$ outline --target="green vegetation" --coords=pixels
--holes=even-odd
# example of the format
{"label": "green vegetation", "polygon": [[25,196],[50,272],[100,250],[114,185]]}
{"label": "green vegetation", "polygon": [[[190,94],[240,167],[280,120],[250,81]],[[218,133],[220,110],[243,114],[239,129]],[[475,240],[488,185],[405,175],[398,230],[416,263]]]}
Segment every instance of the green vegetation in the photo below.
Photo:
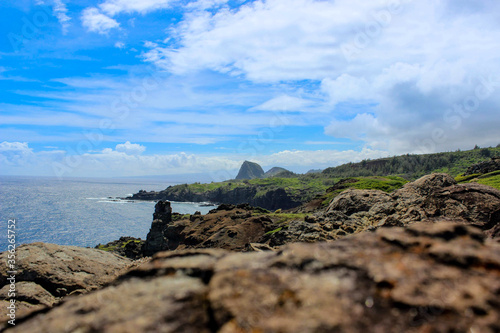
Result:
{"label": "green vegetation", "polygon": [[499,170],[492,172],[481,175],[480,174],[476,174],[463,177],[464,176],[459,176],[455,178],[456,181],[460,183],[467,183],[474,182],[490,186],[500,190],[500,170]]}
{"label": "green vegetation", "polygon": [[117,246],[107,246],[99,244],[97,248],[101,250],[109,252],[109,251],[113,251],[115,250]]}
{"label": "green vegetation", "polygon": [[280,224],[286,223],[295,220],[304,220],[307,215],[308,214],[299,213],[295,214],[291,213],[272,213],[266,215],[270,216],[275,222],[275,223]]}
{"label": "green vegetation", "polygon": [[340,180],[334,187],[330,188],[328,192],[323,196],[322,206],[326,206],[330,203],[332,199],[345,190],[349,188],[360,189],[376,190],[380,190],[388,193],[400,188],[409,181],[401,177],[393,176],[387,176],[385,177],[353,177]]}
{"label": "green vegetation", "polygon": [[172,221],[176,221],[184,219],[188,219],[190,218],[190,214],[183,214],[173,213],[172,216]]}
{"label": "green vegetation", "polygon": [[443,172],[455,176],[464,173],[467,168],[472,165],[489,159],[494,156],[500,156],[500,147],[494,148],[478,148],[467,151],[460,151],[421,155],[405,155],[373,160],[365,160],[359,163],[349,163],[337,167],[325,169],[322,173],[338,177],[378,176],[393,175],[398,175],[407,179],[414,180],[422,176],[435,172]]}
{"label": "green vegetation", "polygon": [[105,245],[99,244],[97,247],[98,249],[109,252],[111,251],[115,251],[118,247],[125,248],[128,244],[132,242],[137,243],[141,243],[141,241],[139,240],[135,240],[131,239],[133,240],[128,240],[122,243],[121,245],[117,244],[115,243],[117,242],[110,243],[110,245]]}
{"label": "green vegetation", "polygon": [[283,227],[279,227],[281,228],[278,228],[274,230],[270,231],[264,234],[266,235],[270,235],[280,231],[284,228]]}

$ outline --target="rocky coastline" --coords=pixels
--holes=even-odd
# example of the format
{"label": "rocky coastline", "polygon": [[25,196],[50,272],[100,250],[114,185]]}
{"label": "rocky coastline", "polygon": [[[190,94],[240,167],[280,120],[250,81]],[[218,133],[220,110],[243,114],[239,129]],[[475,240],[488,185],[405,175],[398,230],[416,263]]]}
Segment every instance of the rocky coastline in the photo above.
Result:
{"label": "rocky coastline", "polygon": [[[324,207],[311,205],[287,211],[271,211],[244,203],[222,205],[206,214],[181,215],[173,213],[168,201],[160,200],[156,205],[151,228],[145,241],[124,236],[119,240],[91,249],[40,243],[19,246],[17,326],[8,326],[4,317],[0,327],[9,332],[360,332],[500,332],[500,191],[488,186],[474,183],[457,184],[454,178],[446,174],[432,174],[409,183],[391,193],[375,190],[348,189],[336,196]],[[0,267],[0,295],[5,308],[8,276],[6,267]],[[0,260],[5,261],[7,252],[3,252]]]}

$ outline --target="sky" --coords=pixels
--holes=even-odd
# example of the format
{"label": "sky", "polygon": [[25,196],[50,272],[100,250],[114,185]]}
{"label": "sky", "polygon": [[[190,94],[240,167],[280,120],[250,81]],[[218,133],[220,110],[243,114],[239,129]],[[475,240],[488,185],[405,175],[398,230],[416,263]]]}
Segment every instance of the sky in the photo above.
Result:
{"label": "sky", "polygon": [[495,146],[500,143],[500,2],[493,0],[195,0],[18,0],[1,2],[0,10],[0,174],[67,177],[108,177],[195,174],[207,174],[215,181],[233,178],[244,159],[260,163],[265,170],[277,165],[299,173],[353,161],[405,154],[417,154]]}

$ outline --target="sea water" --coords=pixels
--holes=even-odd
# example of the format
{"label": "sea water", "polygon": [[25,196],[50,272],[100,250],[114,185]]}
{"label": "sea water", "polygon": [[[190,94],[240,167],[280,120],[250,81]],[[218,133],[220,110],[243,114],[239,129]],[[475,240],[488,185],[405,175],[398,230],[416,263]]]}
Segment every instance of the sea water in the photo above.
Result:
{"label": "sea water", "polygon": [[[72,245],[86,247],[92,247],[115,240],[122,236],[138,237],[145,239],[151,225],[155,202],[124,200],[119,199],[137,192],[142,189],[159,191],[173,184],[168,182],[122,179],[67,179],[0,176],[0,251],[7,250],[7,223],[9,219],[16,219],[16,245],[35,242],[44,242],[62,245]],[[191,214],[198,210],[204,214],[215,207],[205,206],[201,203],[186,203],[172,202],[172,211],[184,214]]]}

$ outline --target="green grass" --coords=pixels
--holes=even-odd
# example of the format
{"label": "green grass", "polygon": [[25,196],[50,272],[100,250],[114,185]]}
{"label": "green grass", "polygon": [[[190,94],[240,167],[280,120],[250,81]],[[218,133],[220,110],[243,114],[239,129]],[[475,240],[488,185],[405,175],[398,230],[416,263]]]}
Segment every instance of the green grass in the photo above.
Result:
{"label": "green grass", "polygon": [[116,246],[110,246],[100,245],[99,244],[98,249],[109,252],[109,251],[113,251],[118,247]]}
{"label": "green grass", "polygon": [[500,170],[498,170],[493,172],[481,175],[477,174],[472,175],[468,176],[459,176],[455,178],[459,183],[467,183],[474,182],[485,185],[493,187],[500,190]]}
{"label": "green grass", "polygon": [[137,243],[141,243],[141,241],[137,240],[130,240],[126,242],[121,245],[122,249],[123,248],[127,247],[125,246],[132,242]]}
{"label": "green grass", "polygon": [[455,176],[455,180],[459,183],[462,183],[467,182],[480,176],[482,174],[471,174],[473,175],[462,176],[464,175],[460,175],[456,177]]}
{"label": "green grass", "polygon": [[[98,247],[98,249],[109,252],[112,251],[116,250],[118,247],[118,245],[112,245],[108,246],[99,244]],[[139,240],[129,240],[125,242],[119,247],[124,248],[128,245],[128,244],[132,242],[137,243],[141,243],[141,241]]]}
{"label": "green grass", "polygon": [[325,194],[322,203],[322,207],[326,206],[338,195],[347,189],[350,188],[365,190],[380,190],[389,193],[402,187],[409,181],[405,179],[397,176],[387,176],[385,177],[355,177],[347,178],[338,186],[339,188]]}
{"label": "green grass", "polygon": [[190,214],[172,214],[172,221],[177,221],[185,219],[189,219],[190,218]]}
{"label": "green grass", "polygon": [[274,230],[270,231],[264,234],[266,235],[270,235],[280,231],[284,228],[283,227],[279,227],[281,228],[278,228]]}

